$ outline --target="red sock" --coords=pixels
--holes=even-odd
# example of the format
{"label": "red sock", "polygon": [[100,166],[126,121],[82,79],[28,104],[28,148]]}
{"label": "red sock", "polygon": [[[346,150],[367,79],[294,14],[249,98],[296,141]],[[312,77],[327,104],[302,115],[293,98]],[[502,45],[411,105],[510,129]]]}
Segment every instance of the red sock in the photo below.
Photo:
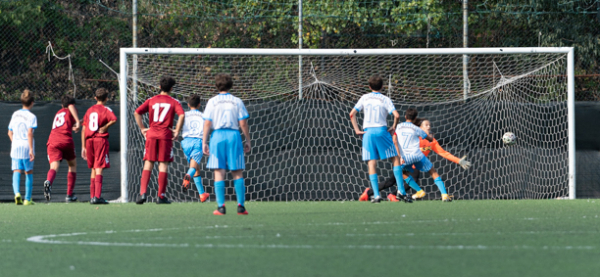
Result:
{"label": "red sock", "polygon": [[73,195],[73,191],[76,179],[76,173],[74,172],[68,172],[67,179],[67,194],[68,196],[72,196]]}
{"label": "red sock", "polygon": [[167,180],[168,174],[167,172],[159,172],[158,181],[159,186],[158,193],[158,197],[163,198],[166,191]]}
{"label": "red sock", "polygon": [[102,186],[103,176],[101,175],[96,175],[95,180],[95,197],[100,198],[101,198]]}
{"label": "red sock", "polygon": [[90,180],[90,198],[91,200],[94,196],[95,192],[95,180],[96,179],[92,178]]}
{"label": "red sock", "polygon": [[151,171],[147,170],[143,170],[141,180],[140,194],[145,194],[147,191],[147,189],[151,174]]}
{"label": "red sock", "polygon": [[47,177],[47,179],[50,183],[52,185],[56,176],[56,171],[52,169],[51,168],[48,172]]}

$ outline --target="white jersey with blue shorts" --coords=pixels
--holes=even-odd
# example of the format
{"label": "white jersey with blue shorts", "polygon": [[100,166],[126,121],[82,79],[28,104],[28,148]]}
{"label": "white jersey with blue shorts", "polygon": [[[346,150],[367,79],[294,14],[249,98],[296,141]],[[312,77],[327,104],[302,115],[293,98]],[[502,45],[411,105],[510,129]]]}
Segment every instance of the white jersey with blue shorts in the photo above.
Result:
{"label": "white jersey with blue shorts", "polygon": [[390,98],[377,92],[373,92],[362,96],[353,109],[360,111],[364,111],[363,129],[367,132],[363,136],[363,142],[362,157],[364,161],[373,160],[382,160],[397,156],[397,154],[392,137],[387,130],[387,115],[392,113],[396,110]]}
{"label": "white jersey with blue shorts", "polygon": [[[11,146],[12,170],[20,170],[29,171],[33,170],[34,161],[30,161],[29,152],[29,144],[27,136],[30,129],[37,129],[37,118],[33,113],[26,109],[21,109],[14,112],[8,127],[13,133],[13,138]],[[34,148],[33,150],[35,155],[35,142],[33,142]]]}
{"label": "white jersey with blue shorts", "polygon": [[204,120],[209,120],[214,131],[212,132],[209,144],[210,152],[207,168],[212,169],[228,169],[232,171],[245,169],[245,162],[242,142],[239,130],[239,121],[247,119],[249,115],[242,100],[228,93],[224,94],[220,94],[210,99],[207,104],[203,116]]}
{"label": "white jersey with blue shorts", "polygon": [[181,144],[184,153],[187,159],[188,163],[193,159],[196,163],[200,163],[203,155],[202,150],[202,142],[204,122],[203,115],[201,111],[195,110],[191,110],[185,113],[185,119],[182,131],[182,137],[184,138]]}
{"label": "white jersey with blue shorts", "polygon": [[402,122],[396,128],[396,134],[399,146],[402,150],[401,155],[404,161],[403,169],[412,172],[412,164],[417,169],[424,172],[428,172],[433,166],[429,160],[423,153],[420,148],[420,141],[419,137],[423,138],[427,138],[427,133],[417,126],[409,122]]}

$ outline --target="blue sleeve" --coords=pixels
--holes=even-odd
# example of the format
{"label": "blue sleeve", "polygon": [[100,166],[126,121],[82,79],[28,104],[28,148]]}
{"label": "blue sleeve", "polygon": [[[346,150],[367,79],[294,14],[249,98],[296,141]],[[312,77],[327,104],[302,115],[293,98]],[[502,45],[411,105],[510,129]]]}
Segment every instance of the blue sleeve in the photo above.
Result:
{"label": "blue sleeve", "polygon": [[427,133],[420,128],[417,127],[417,128],[419,132],[419,136],[424,139],[425,138],[428,136]]}

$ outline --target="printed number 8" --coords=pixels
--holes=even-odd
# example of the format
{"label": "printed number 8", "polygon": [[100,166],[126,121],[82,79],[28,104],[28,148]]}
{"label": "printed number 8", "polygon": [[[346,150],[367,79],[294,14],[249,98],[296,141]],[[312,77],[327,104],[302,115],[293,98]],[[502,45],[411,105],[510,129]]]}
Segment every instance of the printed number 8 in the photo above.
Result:
{"label": "printed number 8", "polygon": [[90,115],[89,129],[92,131],[97,131],[98,129],[98,114],[95,112],[94,112],[90,114]]}

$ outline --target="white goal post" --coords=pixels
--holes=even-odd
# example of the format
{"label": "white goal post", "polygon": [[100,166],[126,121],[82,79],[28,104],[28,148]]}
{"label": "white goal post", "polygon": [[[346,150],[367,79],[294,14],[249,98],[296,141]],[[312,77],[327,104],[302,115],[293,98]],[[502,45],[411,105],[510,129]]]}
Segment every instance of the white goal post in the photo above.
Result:
{"label": "white goal post", "polygon": [[[281,93],[262,94],[254,87],[245,89],[243,100],[250,99],[258,105],[269,106],[271,101],[285,102],[304,97],[296,105],[310,105],[311,109],[326,111],[340,108],[339,114],[349,111],[358,94],[366,92],[364,87],[354,84],[345,84],[345,80],[355,80],[359,84],[375,73],[381,75],[385,81],[384,91],[391,97],[397,107],[417,106],[422,108],[444,135],[465,132],[451,136],[442,145],[458,152],[456,156],[474,151],[474,168],[458,177],[444,177],[450,192],[456,191],[464,195],[464,199],[484,199],[576,197],[574,83],[574,47],[534,47],[528,48],[350,49],[270,49],[166,48],[120,48],[120,118],[121,202],[130,202],[139,181],[131,174],[139,174],[142,169],[137,163],[134,167],[140,172],[132,172],[131,160],[136,154],[130,153],[131,141],[140,141],[132,135],[138,128],[130,116],[134,109],[158,86],[157,77],[162,74],[175,75],[178,85],[184,80],[177,95],[181,98],[190,93],[194,93],[212,83],[193,80],[214,75],[224,61],[212,58],[209,65],[200,65],[201,60],[209,62],[207,57],[223,57],[231,70],[252,71],[255,76],[270,69],[272,61],[262,63],[261,57],[277,56],[282,59],[306,57],[299,71],[296,63],[295,85],[288,87],[276,87]],[[308,150],[298,150],[290,144],[285,155],[279,152],[270,156],[257,155],[249,160],[258,168],[282,160],[280,165],[274,167],[280,173],[260,179],[259,168],[247,178],[256,178],[255,189],[247,190],[255,196],[248,200],[351,200],[365,187],[358,184],[368,177],[359,153],[360,143],[358,138],[347,139],[342,135],[351,122],[340,121],[339,127],[328,127],[331,122],[314,121],[320,114],[306,119],[311,131],[303,134],[302,125],[293,130],[312,138],[301,145]],[[550,163],[548,172],[539,173],[544,185],[534,184],[535,189],[525,188],[512,179],[537,172],[521,169],[542,162],[535,159],[535,155],[541,155]],[[523,132],[523,145],[509,150],[503,149],[496,134],[489,133],[493,125],[500,131],[511,131],[514,127]],[[470,80],[468,99],[462,99],[463,92],[454,88],[463,87],[462,55],[473,56],[473,71],[464,80]],[[442,175],[460,171],[446,160],[431,160]],[[314,157],[323,150],[313,150],[322,140],[334,157],[323,162]],[[262,121],[274,119],[279,115],[266,115],[275,108],[255,108]],[[316,169],[309,166],[326,166],[339,162],[339,167],[333,168],[337,175],[330,181],[326,174],[330,169]],[[130,71],[133,55],[138,59],[162,57],[145,63],[136,61],[138,71],[134,76]],[[508,178],[497,171],[498,166],[522,174]],[[459,129],[451,117],[461,117],[471,129]],[[531,157],[516,167],[509,164],[511,157]],[[174,171],[170,175],[180,174],[187,165],[182,159],[183,165],[171,165]],[[147,87],[132,95],[131,82]],[[253,151],[261,151],[261,140],[256,140],[253,133]],[[496,180],[481,189],[470,183],[485,182],[489,179]],[[283,138],[273,138],[269,132],[257,136],[265,136],[265,143]],[[176,194],[175,200],[187,201],[194,196]],[[168,190],[177,190],[180,184],[170,179]],[[380,71],[368,69],[361,65],[362,61],[372,68],[385,63]],[[343,140],[341,146],[329,146],[330,141]],[[238,79],[234,76],[234,95],[237,82],[245,82],[243,76]],[[318,128],[334,129],[341,132],[321,132]],[[289,73],[284,77],[274,77],[278,82],[295,74]],[[288,69],[272,69],[274,76]],[[520,122],[519,114],[533,117]],[[310,173],[319,174],[318,180],[311,180]],[[298,169],[288,170],[285,164],[291,164]],[[552,117],[532,118],[542,113]],[[517,196],[509,190],[519,190],[523,193]],[[267,178],[279,179],[274,186]],[[304,87],[299,88],[298,78],[302,78]],[[271,159],[266,164],[260,161],[261,157]],[[426,79],[415,82],[411,80],[420,76]],[[205,176],[205,186],[213,180]],[[460,60],[460,71],[453,69]],[[299,174],[299,178],[292,178],[287,174]],[[480,116],[485,111],[491,111],[489,116]],[[461,177],[477,173],[478,177]],[[486,117],[489,121],[477,121],[482,117]],[[311,191],[310,195],[303,193],[306,188]],[[551,183],[562,184],[556,189]],[[559,169],[555,177],[553,166]],[[506,186],[496,186],[501,183],[511,184]],[[452,189],[453,183],[462,183]],[[436,194],[431,189],[431,199]],[[405,110],[398,109],[402,116]],[[487,162],[496,158],[498,162]],[[432,108],[428,103],[438,105]],[[301,111],[310,106],[302,106]],[[321,179],[326,184],[318,184]],[[250,132],[260,133],[258,129]]]}

